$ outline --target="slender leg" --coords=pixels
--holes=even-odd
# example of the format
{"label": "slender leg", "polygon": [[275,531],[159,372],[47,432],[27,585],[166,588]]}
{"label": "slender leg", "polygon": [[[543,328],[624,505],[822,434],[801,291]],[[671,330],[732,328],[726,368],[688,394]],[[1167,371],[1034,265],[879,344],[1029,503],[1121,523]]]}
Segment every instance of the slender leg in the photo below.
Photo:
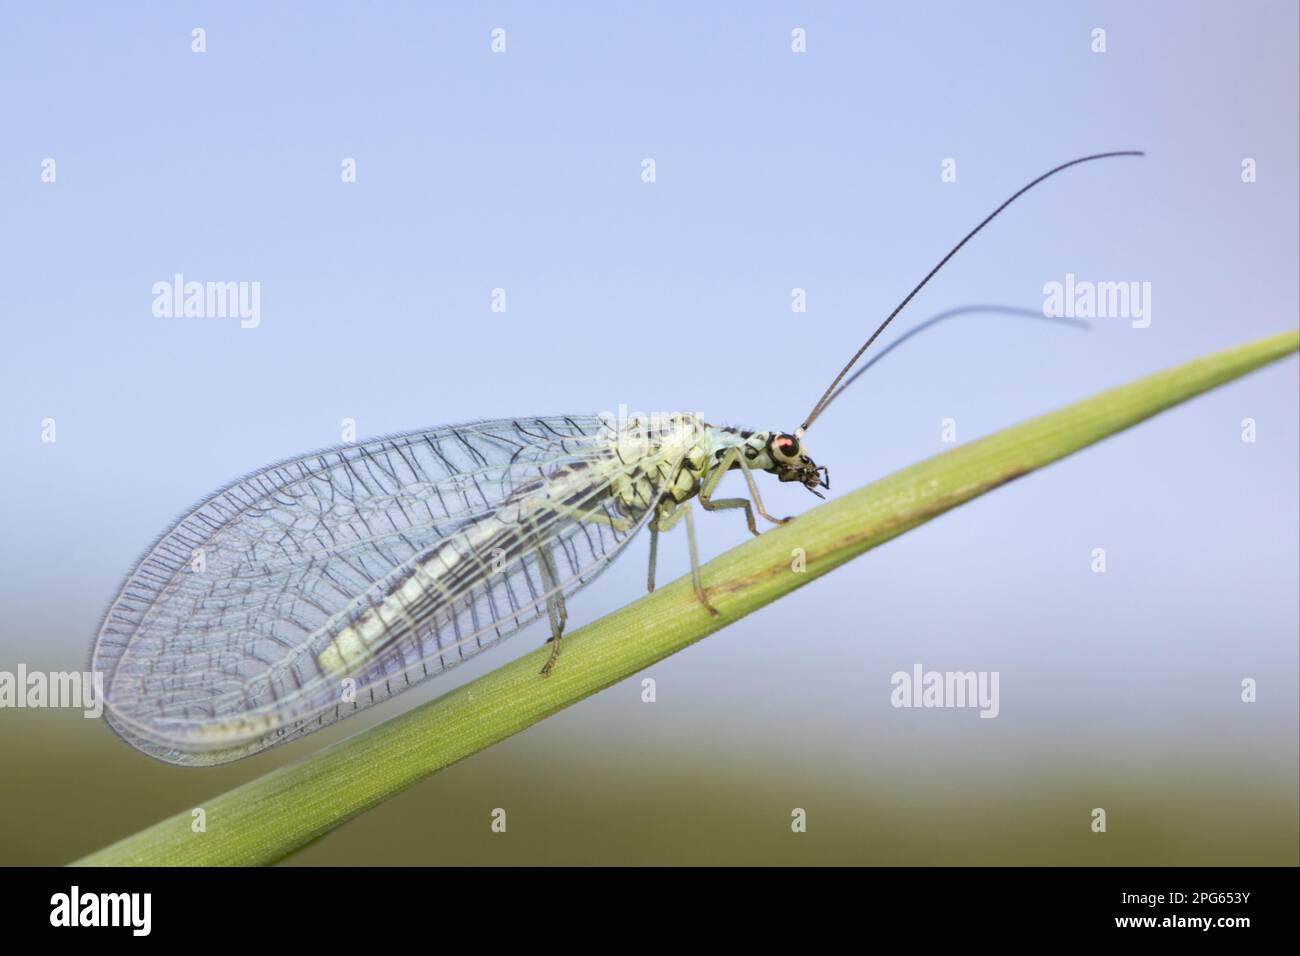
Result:
{"label": "slender leg", "polygon": [[701,505],[705,510],[710,511],[738,508],[744,509],[749,530],[755,535],[759,535],[754,516],[754,512],[748,499],[740,498],[713,500],[712,496],[724,475],[734,461],[740,460],[740,449],[729,449],[702,481],[698,496]]}
{"label": "slender leg", "polygon": [[767,520],[778,525],[787,523],[795,519],[791,517],[781,518],[772,517],[764,508],[758,488],[748,464],[742,454],[737,457],[738,461],[752,497],[755,508],[758,514]]}
{"label": "slender leg", "polygon": [[612,517],[598,510],[583,512],[581,519],[584,523],[592,523],[605,525],[613,528],[621,532],[627,532],[631,527],[631,522],[625,519]]}
{"label": "slender leg", "polygon": [[690,556],[691,569],[693,584],[696,595],[711,615],[718,617],[720,613],[708,600],[703,587],[699,569],[698,557],[694,526],[693,510],[688,501],[683,508],[686,526]]}
{"label": "slender leg", "polygon": [[546,599],[548,619],[552,630],[552,637],[546,642],[552,644],[551,654],[539,673],[544,676],[548,676],[560,653],[561,640],[567,620],[567,611],[562,590],[558,589],[557,577],[552,562],[552,557],[544,547],[538,547],[536,552],[539,560],[539,565],[544,588],[549,592]]}
{"label": "slender leg", "polygon": [[670,530],[684,518],[686,526],[690,558],[692,582],[697,598],[712,615],[716,616],[720,614],[707,598],[700,577],[694,526],[693,512],[689,501],[682,503],[676,510],[667,516],[658,518],[659,530],[665,532]]}
{"label": "slender leg", "polygon": [[650,547],[647,586],[648,593],[655,591],[655,578],[659,532],[659,528],[656,521],[651,521],[649,526],[650,534]]}
{"label": "slender leg", "polygon": [[558,590],[548,599],[548,615],[549,613],[549,607],[553,606],[555,610],[556,624],[555,629],[561,634],[567,625],[567,608],[563,592]]}

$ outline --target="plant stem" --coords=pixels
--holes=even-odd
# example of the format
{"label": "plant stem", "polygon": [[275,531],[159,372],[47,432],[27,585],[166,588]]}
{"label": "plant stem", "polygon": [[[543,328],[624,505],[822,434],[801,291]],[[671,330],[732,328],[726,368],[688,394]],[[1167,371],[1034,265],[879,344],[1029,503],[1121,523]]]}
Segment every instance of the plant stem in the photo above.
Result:
{"label": "plant stem", "polygon": [[[274,862],[415,783],[676,652],[875,547],[959,505],[1144,420],[1168,408],[1297,351],[1300,332],[1293,331],[1207,356],[1103,393],[932,458],[820,506],[729,551],[702,568],[703,584],[720,617],[708,615],[685,577],[563,638],[563,655],[549,678],[537,674],[549,651],[543,647],[429,703],[204,803],[207,832],[192,833],[188,810],[79,860],[79,865],[129,865],[262,864]],[[791,569],[798,548],[804,555],[805,571]]]}

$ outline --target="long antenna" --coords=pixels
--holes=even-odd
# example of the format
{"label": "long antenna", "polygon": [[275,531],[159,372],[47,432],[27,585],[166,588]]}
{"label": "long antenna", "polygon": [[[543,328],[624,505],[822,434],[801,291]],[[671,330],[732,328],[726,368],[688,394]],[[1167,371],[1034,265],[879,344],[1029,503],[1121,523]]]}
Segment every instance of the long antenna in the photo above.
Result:
{"label": "long antenna", "polygon": [[961,248],[1013,202],[1035,186],[1052,176],[1072,166],[1099,159],[1124,156],[1145,156],[1144,151],[1114,151],[1081,157],[1062,164],[1041,175],[1017,191],[1000,205],[953,247],[908,294],[872,334],[830,384],[804,422],[795,432],[796,437],[801,437],[836,395],[836,388],[858,361],[885,329],[916,295]]}
{"label": "long antenna", "polygon": [[859,365],[854,372],[843,381],[825,404],[829,405],[866,373],[894,350],[920,334],[947,320],[969,314],[979,313],[994,314],[1023,318],[1070,327],[1085,331],[1091,328],[1090,323],[1084,320],[1059,316],[1044,316],[1042,309],[1031,309],[1005,305],[975,304],[955,307],[936,314],[894,338],[891,342],[875,352],[872,357]]}

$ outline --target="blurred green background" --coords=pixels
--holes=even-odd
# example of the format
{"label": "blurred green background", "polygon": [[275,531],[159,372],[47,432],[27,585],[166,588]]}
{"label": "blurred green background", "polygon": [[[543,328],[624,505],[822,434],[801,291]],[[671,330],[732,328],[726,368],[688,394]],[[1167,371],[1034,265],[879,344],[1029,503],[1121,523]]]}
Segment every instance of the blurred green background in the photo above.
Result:
{"label": "blurred green background", "polygon": [[[872,743],[876,730],[828,741],[788,727],[757,734],[731,720],[723,728],[652,719],[628,740],[631,712],[663,704],[642,704],[638,681],[627,681],[413,787],[289,858],[288,865],[696,864],[1297,865],[1296,761],[1266,762],[1253,755],[1253,730],[1247,721],[1206,745],[1184,744],[1149,752],[1069,739],[1030,751],[992,741],[958,750],[917,747]],[[0,798],[3,864],[62,864],[243,781],[283,759],[256,758],[227,768],[187,771],[144,761],[96,723],[60,711],[11,719],[0,743],[0,761],[22,772],[6,775]],[[808,832],[792,834],[789,815],[796,806],[807,810]],[[1091,809],[1106,808],[1108,833],[1090,833]],[[491,814],[498,807],[506,810],[507,832],[491,833]],[[922,718],[973,718],[974,714],[931,711]],[[710,639],[743,650],[723,633]]]}

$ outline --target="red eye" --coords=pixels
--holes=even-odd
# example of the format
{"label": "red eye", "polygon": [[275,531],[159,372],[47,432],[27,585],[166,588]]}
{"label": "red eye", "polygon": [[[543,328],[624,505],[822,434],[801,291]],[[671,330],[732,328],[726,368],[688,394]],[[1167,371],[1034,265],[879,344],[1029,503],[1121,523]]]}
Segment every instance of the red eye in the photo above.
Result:
{"label": "red eye", "polygon": [[782,454],[792,457],[796,452],[798,448],[798,444],[797,440],[790,436],[782,436],[777,439],[776,446]]}

